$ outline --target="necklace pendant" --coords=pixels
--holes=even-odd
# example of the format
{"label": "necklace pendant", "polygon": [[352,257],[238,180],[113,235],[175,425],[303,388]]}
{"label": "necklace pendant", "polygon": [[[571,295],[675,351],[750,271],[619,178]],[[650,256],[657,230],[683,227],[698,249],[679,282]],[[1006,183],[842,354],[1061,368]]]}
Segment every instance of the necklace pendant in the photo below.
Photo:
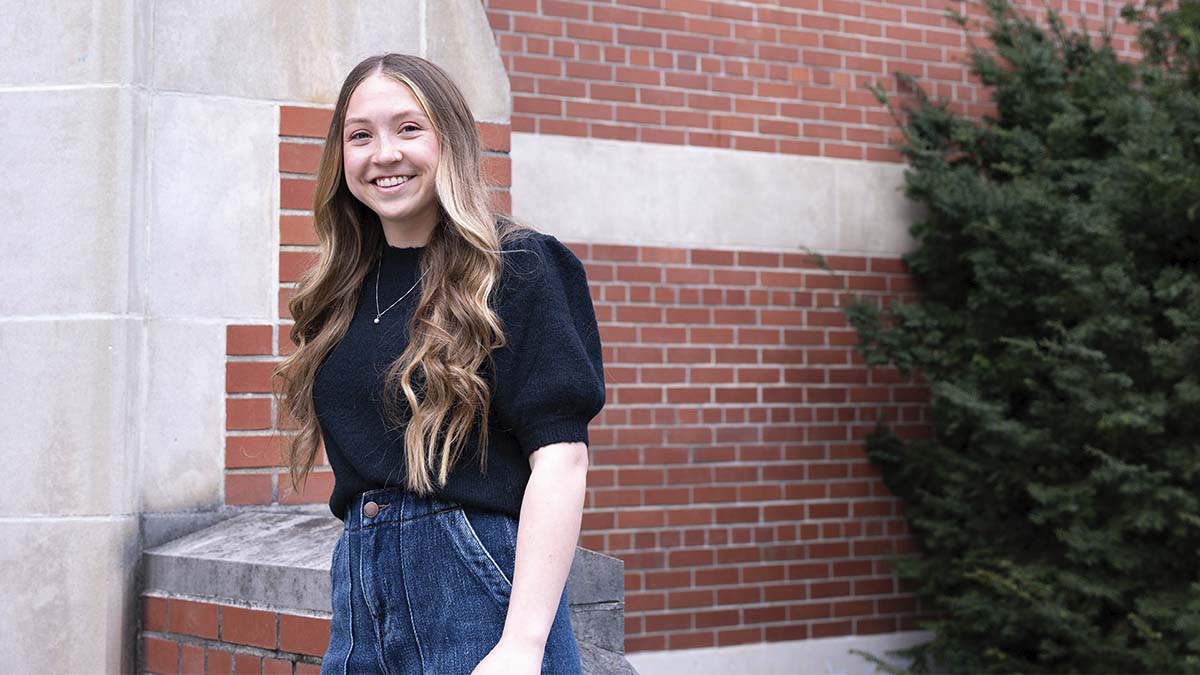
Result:
{"label": "necklace pendant", "polygon": [[380,323],[380,318],[377,316],[373,321],[373,323],[378,324]]}

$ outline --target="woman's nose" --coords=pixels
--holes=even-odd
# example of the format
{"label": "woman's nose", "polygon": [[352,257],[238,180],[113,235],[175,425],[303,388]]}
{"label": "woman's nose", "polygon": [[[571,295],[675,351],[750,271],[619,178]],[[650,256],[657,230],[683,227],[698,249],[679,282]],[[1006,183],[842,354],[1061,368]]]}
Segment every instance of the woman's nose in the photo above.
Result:
{"label": "woman's nose", "polygon": [[377,154],[377,160],[381,162],[389,162],[401,159],[401,151],[398,144],[384,140],[379,143],[379,150]]}

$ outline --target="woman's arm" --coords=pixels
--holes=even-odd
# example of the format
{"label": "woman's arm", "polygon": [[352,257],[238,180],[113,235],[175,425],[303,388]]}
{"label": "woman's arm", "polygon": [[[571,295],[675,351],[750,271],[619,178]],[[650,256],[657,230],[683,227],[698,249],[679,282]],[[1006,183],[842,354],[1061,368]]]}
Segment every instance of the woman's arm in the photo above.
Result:
{"label": "woman's arm", "polygon": [[501,643],[544,649],[570,569],[579,535],[586,488],[588,449],[582,441],[544,446],[529,456],[532,472],[524,494],[519,523],[513,587]]}
{"label": "woman's arm", "polygon": [[541,671],[545,647],[569,572],[581,525],[582,510],[585,498],[588,451],[585,442],[570,442],[543,446],[529,456],[532,472],[523,497],[518,535],[513,586],[501,640],[473,671],[473,675],[534,675]]}

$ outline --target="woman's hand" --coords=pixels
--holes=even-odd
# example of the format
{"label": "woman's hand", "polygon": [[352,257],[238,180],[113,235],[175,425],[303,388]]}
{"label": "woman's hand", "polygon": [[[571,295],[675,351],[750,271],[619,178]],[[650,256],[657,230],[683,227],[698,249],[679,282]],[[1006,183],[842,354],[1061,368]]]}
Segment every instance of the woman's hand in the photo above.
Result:
{"label": "woman's hand", "polygon": [[539,675],[544,655],[544,648],[530,643],[507,642],[503,638],[475,668],[470,675]]}

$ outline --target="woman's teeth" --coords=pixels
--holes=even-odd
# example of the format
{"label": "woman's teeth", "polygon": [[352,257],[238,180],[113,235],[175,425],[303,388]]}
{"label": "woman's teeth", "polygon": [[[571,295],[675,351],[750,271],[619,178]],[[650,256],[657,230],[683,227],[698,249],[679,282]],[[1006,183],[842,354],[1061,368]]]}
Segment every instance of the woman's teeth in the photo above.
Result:
{"label": "woman's teeth", "polygon": [[410,177],[388,177],[375,180],[374,182],[381,187],[392,187],[408,181]]}

